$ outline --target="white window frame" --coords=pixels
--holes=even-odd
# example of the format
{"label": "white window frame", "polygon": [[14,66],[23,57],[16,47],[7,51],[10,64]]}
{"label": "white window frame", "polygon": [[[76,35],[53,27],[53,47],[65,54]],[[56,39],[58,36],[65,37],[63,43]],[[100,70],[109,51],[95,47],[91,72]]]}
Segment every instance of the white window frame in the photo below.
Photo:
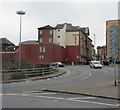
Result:
{"label": "white window frame", "polygon": [[49,43],[52,43],[52,38],[49,38]]}
{"label": "white window frame", "polygon": [[44,51],[43,50],[42,46],[40,46],[40,52]]}
{"label": "white window frame", "polygon": [[40,30],[40,35],[42,35],[42,30]]}
{"label": "white window frame", "polygon": [[52,30],[50,30],[50,35],[52,35]]}
{"label": "white window frame", "polygon": [[39,41],[41,43],[43,43],[43,38],[40,38]]}
{"label": "white window frame", "polygon": [[44,55],[42,55],[41,58],[44,59]]}
{"label": "white window frame", "polygon": [[42,58],[40,54],[39,59],[41,59]]}
{"label": "white window frame", "polygon": [[44,45],[42,48],[42,52],[46,52],[46,49]]}

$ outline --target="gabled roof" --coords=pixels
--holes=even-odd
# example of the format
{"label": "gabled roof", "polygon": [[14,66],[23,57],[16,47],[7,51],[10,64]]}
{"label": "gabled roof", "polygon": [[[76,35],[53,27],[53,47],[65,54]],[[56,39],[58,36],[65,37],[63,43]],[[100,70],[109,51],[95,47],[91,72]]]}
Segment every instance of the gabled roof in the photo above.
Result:
{"label": "gabled roof", "polygon": [[0,38],[0,44],[4,44],[14,46],[16,45],[14,44],[6,38]]}
{"label": "gabled roof", "polygon": [[66,24],[66,32],[72,32],[81,31],[86,34],[89,35],[89,28],[87,27],[82,28],[78,26],[72,26],[72,24],[70,23],[64,23],[62,24],[56,24],[58,25],[54,28],[57,29],[63,29],[64,25]]}
{"label": "gabled roof", "polygon": [[59,29],[63,29],[63,28],[65,24],[66,23],[62,24],[56,24],[58,25],[54,28]]}
{"label": "gabled roof", "polygon": [[48,25],[44,26],[37,29],[54,29],[52,26]]}

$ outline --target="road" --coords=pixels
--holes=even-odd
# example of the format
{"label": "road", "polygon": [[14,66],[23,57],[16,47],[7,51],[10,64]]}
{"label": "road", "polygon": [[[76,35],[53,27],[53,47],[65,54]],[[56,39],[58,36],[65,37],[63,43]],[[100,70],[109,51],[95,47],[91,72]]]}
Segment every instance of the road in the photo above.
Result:
{"label": "road", "polygon": [[61,69],[67,69],[67,73],[61,76],[48,79],[41,80],[27,81],[21,82],[5,83],[2,85],[3,91],[3,93],[1,93],[3,102],[3,109],[4,107],[11,108],[9,107],[19,108],[23,107],[24,108],[32,108],[30,107],[37,108],[115,108],[116,106],[117,100],[99,98],[83,96],[81,95],[70,94],[60,93],[47,93],[41,90],[48,88],[46,89],[64,86],[67,86],[65,87],[72,85],[72,86],[79,85],[83,86],[87,84],[98,83],[102,81],[102,82],[108,80],[114,80],[114,68],[110,67],[106,67],[102,69],[90,69],[89,66],[65,66],[67,67]]}

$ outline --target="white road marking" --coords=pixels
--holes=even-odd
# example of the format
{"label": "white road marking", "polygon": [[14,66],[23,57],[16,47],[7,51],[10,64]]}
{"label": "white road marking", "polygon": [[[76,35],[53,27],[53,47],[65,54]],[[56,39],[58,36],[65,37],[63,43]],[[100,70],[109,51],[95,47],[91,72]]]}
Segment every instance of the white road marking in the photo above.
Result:
{"label": "white road marking", "polygon": [[29,93],[38,92],[40,91],[25,91],[23,92],[21,93]]}
{"label": "white road marking", "polygon": [[16,96],[21,94],[16,93],[8,93],[3,95],[11,95],[9,96],[16,95]]}
{"label": "white road marking", "polygon": [[65,100],[64,98],[53,97],[45,96],[35,96],[33,97],[40,98],[40,97],[43,98],[54,99]]}
{"label": "white road marking", "polygon": [[91,73],[89,73],[88,76],[85,77],[80,80],[88,79],[91,75]]}
{"label": "white road marking", "polygon": [[[111,106],[118,107],[120,104],[111,104],[98,102],[88,101],[83,100],[79,100],[67,98],[51,97],[47,96],[36,96],[25,94],[4,94],[6,95],[10,95],[23,96],[27,96],[28,97],[29,96],[39,98],[45,98],[50,99],[54,99],[54,101],[57,100],[72,101],[73,101],[85,103],[89,103],[102,105]],[[79,99],[80,99],[80,98],[79,97]]]}
{"label": "white road marking", "polygon": [[56,93],[34,93],[37,94],[49,95],[58,94]]}
{"label": "white road marking", "polygon": [[[115,104],[111,104],[98,102],[89,101],[79,100],[72,100],[70,101],[75,101],[79,102],[88,103],[96,104],[109,106],[113,106],[117,107],[119,105]],[[68,98],[67,100],[69,100]]]}
{"label": "white road marking", "polygon": [[81,97],[79,98],[70,98],[67,100],[74,100],[87,99],[97,99],[94,97]]}
{"label": "white road marking", "polygon": [[2,94],[0,93],[0,95],[4,95]]}

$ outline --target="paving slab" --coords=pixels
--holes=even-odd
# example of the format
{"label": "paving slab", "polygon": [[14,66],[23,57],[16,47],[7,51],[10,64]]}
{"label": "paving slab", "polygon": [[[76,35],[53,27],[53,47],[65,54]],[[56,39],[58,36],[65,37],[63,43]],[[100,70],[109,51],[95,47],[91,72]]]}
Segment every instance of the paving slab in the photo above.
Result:
{"label": "paving slab", "polygon": [[119,89],[119,85],[115,86],[114,87],[114,82],[110,81],[106,82],[104,82],[97,84],[91,84],[91,85],[89,84],[84,86],[78,85],[73,86],[71,85],[67,86],[63,86],[54,88],[46,89],[46,91],[50,91],[61,92],[75,94],[80,94],[84,95],[93,96],[105,98],[116,99],[118,100],[119,99],[120,101],[119,96],[119,91],[118,93]]}

